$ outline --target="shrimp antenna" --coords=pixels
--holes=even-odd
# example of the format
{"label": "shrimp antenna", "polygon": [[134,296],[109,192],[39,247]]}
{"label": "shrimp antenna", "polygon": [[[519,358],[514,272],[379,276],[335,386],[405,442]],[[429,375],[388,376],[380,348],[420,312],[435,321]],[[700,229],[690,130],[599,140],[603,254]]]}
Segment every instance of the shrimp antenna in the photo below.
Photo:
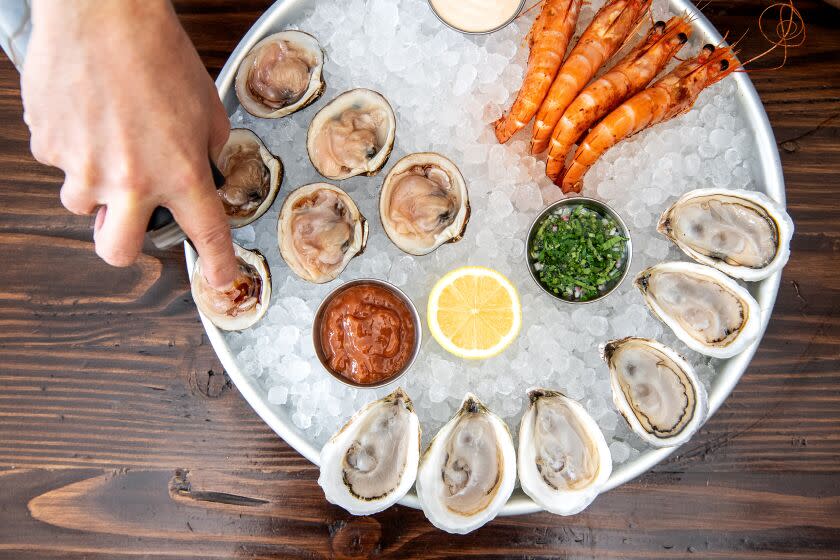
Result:
{"label": "shrimp antenna", "polygon": [[533,4],[529,7],[521,11],[514,19],[518,19],[526,14],[538,6],[542,4],[543,4],[544,0],[539,0]]}
{"label": "shrimp antenna", "polygon": [[[794,5],[792,0],[788,0],[784,2],[777,2],[764,9],[759,16],[758,21],[759,32],[771,45],[768,49],[743,63],[742,67],[768,54],[778,48],[782,48],[783,56],[781,63],[777,67],[752,70],[750,72],[777,70],[783,67],[787,60],[787,48],[795,48],[804,44],[806,37],[806,32],[804,20],[800,12]],[[766,30],[764,20],[766,13],[778,7],[778,20],[773,31]]]}

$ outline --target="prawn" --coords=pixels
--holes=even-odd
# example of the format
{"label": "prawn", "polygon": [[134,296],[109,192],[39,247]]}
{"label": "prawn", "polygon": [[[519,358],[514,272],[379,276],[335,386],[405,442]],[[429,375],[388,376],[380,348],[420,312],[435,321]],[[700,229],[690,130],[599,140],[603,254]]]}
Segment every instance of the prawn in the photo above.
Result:
{"label": "prawn", "polygon": [[534,22],[527,38],[530,50],[527,69],[521,88],[509,112],[498,119],[494,125],[496,137],[500,143],[505,143],[531,120],[548,92],[552,82],[558,71],[563,60],[567,47],[576,25],[583,0],[545,0],[540,13]]}
{"label": "prawn", "polygon": [[583,176],[601,155],[618,142],[651,126],[668,120],[686,112],[692,107],[700,92],[735,71],[740,65],[732,47],[716,47],[707,43],[697,56],[686,60],[648,88],[636,94],[610,113],[588,133],[579,146],[560,186],[564,192],[580,192]]}
{"label": "prawn", "polygon": [[671,58],[687,41],[692,31],[689,17],[672,17],[667,23],[662,21],[656,22],[642,41],[610,70],[583,90],[566,110],[554,129],[550,142],[546,165],[546,175],[556,182],[562,174],[566,156],[576,141],[596,122],[619,105],[624,100],[644,88],[664,67]]}
{"label": "prawn", "polygon": [[555,126],[570,103],[603,65],[621,46],[639,23],[653,0],[611,0],[598,11],[561,67],[537,113],[531,140],[531,154],[540,153],[546,149]]}

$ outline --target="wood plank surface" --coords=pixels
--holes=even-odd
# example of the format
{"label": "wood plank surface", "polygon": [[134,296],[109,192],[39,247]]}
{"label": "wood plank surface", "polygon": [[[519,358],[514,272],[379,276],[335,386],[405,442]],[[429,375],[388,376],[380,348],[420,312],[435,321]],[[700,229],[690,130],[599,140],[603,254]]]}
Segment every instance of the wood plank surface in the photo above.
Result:
{"label": "wood plank surface", "polygon": [[[601,497],[583,513],[566,519],[545,514],[498,519],[467,537],[439,533],[416,511],[398,506],[373,517],[356,518],[326,503],[316,483],[317,470],[266,427],[227,379],[202,330],[190,296],[181,250],[148,251],[133,268],[112,269],[96,258],[91,241],[91,218],[70,215],[58,203],[62,173],[35,163],[29,152],[16,71],[6,59],[0,60],[0,360],[0,559],[235,558],[840,558],[840,195],[840,11],[813,0],[798,3],[808,26],[807,45],[790,53],[785,69],[752,75],[774,129],[784,166],[788,206],[797,228],[772,321],[757,355],[731,397],[691,442],[651,472]],[[175,5],[211,74],[216,75],[236,43],[271,2],[267,0],[188,0]],[[710,3],[703,10],[718,27],[738,35],[750,28],[742,50],[749,55],[764,48],[755,31],[757,14],[766,3],[744,0]]]}

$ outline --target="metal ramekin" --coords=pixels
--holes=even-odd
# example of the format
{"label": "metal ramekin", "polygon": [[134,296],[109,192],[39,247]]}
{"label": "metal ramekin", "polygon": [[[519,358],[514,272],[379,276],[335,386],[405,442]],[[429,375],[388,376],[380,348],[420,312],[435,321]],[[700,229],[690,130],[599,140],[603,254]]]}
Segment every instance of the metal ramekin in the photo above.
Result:
{"label": "metal ramekin", "polygon": [[[316,312],[313,323],[312,335],[315,352],[324,369],[337,380],[346,385],[357,388],[370,389],[381,387],[394,382],[400,378],[409,370],[419,354],[422,338],[422,326],[417,308],[408,296],[393,284],[382,280],[370,278],[364,278],[351,281],[341,285],[334,289],[323,299]],[[374,284],[382,287],[390,291],[404,302],[410,310],[415,332],[413,352],[404,367],[393,376],[375,384],[363,384],[357,383],[333,371],[329,366],[322,349],[320,331],[321,324],[327,304],[336,296],[349,288],[365,284]]]}
{"label": "metal ramekin", "polygon": [[[628,273],[632,256],[632,241],[627,226],[621,217],[608,205],[596,199],[579,196],[562,199],[551,204],[544,208],[531,224],[527,238],[525,253],[525,259],[531,276],[537,285],[546,293],[556,299],[565,303],[576,304],[584,304],[596,302],[611,294],[616,288],[622,284]],[[626,248],[626,255],[621,276],[604,293],[597,297],[586,301],[568,300],[548,290],[541,282],[530,255],[530,249],[536,232],[543,221],[551,214],[562,207],[585,206],[615,220],[619,227],[620,234],[627,239]]]}
{"label": "metal ramekin", "polygon": [[427,0],[429,7],[434,15],[445,25],[451,29],[458,32],[470,35],[484,35],[493,33],[505,27],[518,17],[524,6],[526,0],[521,0],[517,8],[510,18],[495,28],[484,31],[469,31],[458,28],[443,18],[435,9],[431,0]]}

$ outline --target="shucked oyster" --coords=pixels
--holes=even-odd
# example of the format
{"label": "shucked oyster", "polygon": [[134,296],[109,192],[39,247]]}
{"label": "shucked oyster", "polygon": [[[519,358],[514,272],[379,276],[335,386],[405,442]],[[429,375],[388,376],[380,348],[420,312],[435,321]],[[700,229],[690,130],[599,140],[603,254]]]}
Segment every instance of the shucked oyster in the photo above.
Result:
{"label": "shucked oyster", "polygon": [[685,194],[661,215],[657,229],[683,250],[687,255],[701,263],[710,265],[731,276],[750,281],[761,280],[785,265],[790,254],[789,245],[793,230],[793,223],[789,215],[773,201],[762,193],[740,190],[698,189]]}
{"label": "shucked oyster", "polygon": [[315,183],[298,188],[287,197],[280,212],[278,224],[278,242],[282,257],[293,271],[302,278],[314,283],[324,283],[335,279],[353,258],[364,250],[368,235],[368,224],[349,195],[341,189],[326,183]]}
{"label": "shucked oyster", "polygon": [[436,153],[413,153],[399,160],[385,178],[380,194],[380,216],[385,232],[394,243],[405,252],[416,255],[425,255],[444,243],[458,241],[463,236],[470,213],[470,209],[467,189],[463,176],[452,161]]}
{"label": "shucked oyster", "polygon": [[256,134],[246,129],[231,129],[230,135],[217,160],[217,166],[225,178],[225,184],[217,190],[232,228],[237,228],[249,224],[264,214],[276,198],[283,176],[283,167],[281,161],[270,153]]}
{"label": "shucked oyster", "polygon": [[630,337],[609,342],[601,347],[601,355],[609,367],[614,404],[633,430],[648,443],[657,447],[675,446],[685,442],[695,433],[705,419],[708,409],[706,391],[697,378],[692,367],[672,349],[654,340]]}
{"label": "shucked oyster", "polygon": [[511,436],[506,425],[499,417],[492,413],[473,395],[468,393],[457,413],[436,435],[421,459],[416,485],[418,497],[425,515],[433,525],[447,532],[465,534],[482,526],[494,518],[512,493],[516,477],[516,458]]}
{"label": "shucked oyster", "polygon": [[198,308],[214,325],[224,330],[241,330],[249,327],[258,321],[266,312],[270,301],[271,291],[271,278],[266,259],[257,250],[248,250],[234,244],[235,253],[239,261],[240,274],[229,289],[224,291],[216,290],[208,284],[202,273],[201,259],[196,260],[191,279],[191,289],[193,298]]}
{"label": "shucked oyster", "polygon": [[341,94],[326,105],[315,115],[309,127],[307,137],[307,151],[312,164],[321,175],[330,179],[338,180],[362,174],[373,175],[385,164],[391,152],[395,138],[396,122],[395,115],[388,101],[379,93],[366,89],[354,89]]}
{"label": "shucked oyster", "polygon": [[395,503],[404,496],[414,483],[416,477],[419,458],[420,436],[419,422],[409,398],[402,389],[398,389],[382,399],[370,403],[355,414],[323,447],[320,456],[320,475],[318,482],[323,489],[328,501],[342,507],[354,515],[369,515],[383,510]]}
{"label": "shucked oyster", "polygon": [[278,118],[292,113],[310,104],[320,96],[326,86],[322,78],[323,52],[317,40],[309,34],[298,31],[283,31],[269,36],[258,42],[245,57],[239,67],[235,79],[235,90],[242,106],[254,116],[265,118]]}
{"label": "shucked oyster", "polygon": [[611,474],[612,468],[611,455],[605,439],[597,424],[581,405],[558,392],[545,389],[531,389],[528,394],[531,403],[521,420],[519,435],[519,446],[517,455],[519,478],[522,488],[538,505],[547,511],[561,515],[573,515],[585,509],[597,496]]}
{"label": "shucked oyster", "polygon": [[761,313],[757,302],[746,290],[721,272],[708,266],[684,262],[666,262],[651,267],[641,272],[635,279],[635,285],[643,294],[647,304],[654,314],[667,324],[684,343],[695,351],[718,358],[731,357],[746,348],[758,335],[761,323]]}

